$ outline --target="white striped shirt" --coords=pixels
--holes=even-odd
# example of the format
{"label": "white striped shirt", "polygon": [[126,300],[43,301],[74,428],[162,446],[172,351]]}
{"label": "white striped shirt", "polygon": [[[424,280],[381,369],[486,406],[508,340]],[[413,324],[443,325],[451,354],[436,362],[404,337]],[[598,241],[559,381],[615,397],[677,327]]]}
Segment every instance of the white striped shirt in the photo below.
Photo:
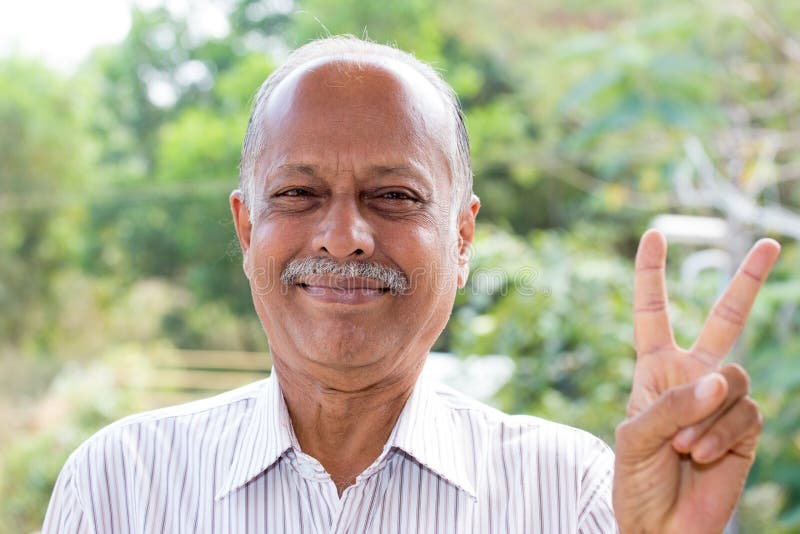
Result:
{"label": "white striped shirt", "polygon": [[213,398],[128,417],[98,432],[71,455],[58,478],[43,527],[43,534],[100,533],[242,533],[443,533],[604,533],[616,531],[611,505],[613,454],[602,441],[585,432],[530,416],[509,416],[449,389],[420,378],[381,454],[339,498],[335,484],[318,461],[300,451],[277,380],[272,377]]}

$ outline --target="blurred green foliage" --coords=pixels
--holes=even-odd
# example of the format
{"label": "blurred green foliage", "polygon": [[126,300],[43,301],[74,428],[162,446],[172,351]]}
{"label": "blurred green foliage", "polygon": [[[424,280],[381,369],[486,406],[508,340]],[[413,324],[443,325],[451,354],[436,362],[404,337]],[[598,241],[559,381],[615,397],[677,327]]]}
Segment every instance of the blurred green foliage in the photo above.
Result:
{"label": "blurred green foliage", "polygon": [[[732,187],[749,193],[757,203],[800,209],[800,3],[762,0],[693,2],[546,0],[537,2],[453,0],[378,3],[365,0],[264,2],[236,0],[227,3],[229,30],[223,38],[198,33],[189,13],[181,16],[164,8],[134,9],[130,32],[120,44],[98,48],[74,75],[59,75],[26,58],[0,59],[0,371],[3,396],[0,412],[11,430],[0,433],[0,531],[23,532],[38,529],[56,473],[69,452],[99,427],[140,406],[115,388],[115,373],[147,369],[153,342],[189,349],[265,350],[265,342],[252,307],[226,199],[236,183],[239,151],[254,91],[291,48],[329,33],[352,33],[395,44],[434,64],[457,90],[465,108],[472,144],[476,191],[483,203],[470,283],[458,297],[451,323],[435,348],[464,355],[502,353],[514,358],[518,370],[497,400],[508,411],[532,413],[591,430],[612,442],[614,427],[624,414],[633,361],[631,318],[632,259],[638,237],[656,214],[671,212],[720,216],[714,209],[682,206],[675,189],[674,174],[685,158],[683,144],[688,135],[699,138]],[[800,350],[798,246],[785,239],[783,258],[761,294],[736,353],[746,364],[768,423],[740,511],[742,532],[800,532],[800,368],[793,359]],[[677,338],[690,343],[719,289],[719,277],[703,272],[692,284],[679,281],[679,265],[694,249],[684,246],[671,249],[670,279]],[[780,140],[764,172],[765,138]]]}

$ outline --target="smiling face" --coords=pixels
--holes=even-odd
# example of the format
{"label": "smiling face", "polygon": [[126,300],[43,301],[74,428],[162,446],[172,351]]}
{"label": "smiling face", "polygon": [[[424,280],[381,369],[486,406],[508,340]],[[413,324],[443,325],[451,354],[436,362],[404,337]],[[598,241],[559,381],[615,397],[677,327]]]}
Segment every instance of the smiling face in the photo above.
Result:
{"label": "smiling face", "polygon": [[267,102],[262,125],[268,142],[256,165],[252,218],[238,191],[231,195],[231,203],[257,313],[268,336],[275,366],[295,371],[349,373],[368,381],[417,371],[449,318],[458,284],[464,284],[468,249],[478,206],[477,199],[456,218],[451,217],[452,203],[450,173],[441,137],[450,130],[445,107],[435,89],[411,68],[388,60],[359,64],[329,60],[302,66],[283,80]]}

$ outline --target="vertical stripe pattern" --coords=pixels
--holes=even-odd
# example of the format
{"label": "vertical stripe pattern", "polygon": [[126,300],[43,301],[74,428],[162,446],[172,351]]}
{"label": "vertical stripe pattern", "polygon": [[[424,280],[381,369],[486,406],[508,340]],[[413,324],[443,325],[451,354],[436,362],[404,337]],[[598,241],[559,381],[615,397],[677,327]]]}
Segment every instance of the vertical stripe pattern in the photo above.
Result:
{"label": "vertical stripe pattern", "polygon": [[339,498],[335,485],[320,463],[300,450],[275,376],[217,397],[126,418],[97,433],[73,453],[60,473],[45,519],[43,534],[98,533],[220,533],[224,534],[415,533],[461,534],[554,533],[605,533],[617,531],[611,508],[613,454],[603,442],[585,432],[533,417],[506,415],[445,387],[432,385],[421,377],[381,454]]}

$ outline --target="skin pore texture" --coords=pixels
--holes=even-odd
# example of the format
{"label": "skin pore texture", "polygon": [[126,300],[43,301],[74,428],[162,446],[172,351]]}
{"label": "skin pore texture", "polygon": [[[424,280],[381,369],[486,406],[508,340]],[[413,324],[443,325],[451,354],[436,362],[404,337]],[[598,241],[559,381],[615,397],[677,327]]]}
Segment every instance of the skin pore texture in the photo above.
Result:
{"label": "skin pore texture", "polygon": [[[231,204],[256,310],[269,339],[270,352],[301,450],[319,460],[332,477],[340,494],[379,456],[416,381],[429,350],[449,319],[457,288],[465,283],[469,248],[479,205],[477,197],[453,218],[452,183],[443,141],[452,129],[440,95],[420,74],[403,64],[384,58],[363,58],[358,61],[325,59],[301,66],[280,83],[267,102],[261,125],[268,141],[256,164],[253,211],[250,215],[240,191],[231,194]],[[375,279],[311,273],[286,286],[280,282],[281,273],[289,262],[309,258],[375,264],[398,271],[409,282],[407,291],[391,292]]]}

